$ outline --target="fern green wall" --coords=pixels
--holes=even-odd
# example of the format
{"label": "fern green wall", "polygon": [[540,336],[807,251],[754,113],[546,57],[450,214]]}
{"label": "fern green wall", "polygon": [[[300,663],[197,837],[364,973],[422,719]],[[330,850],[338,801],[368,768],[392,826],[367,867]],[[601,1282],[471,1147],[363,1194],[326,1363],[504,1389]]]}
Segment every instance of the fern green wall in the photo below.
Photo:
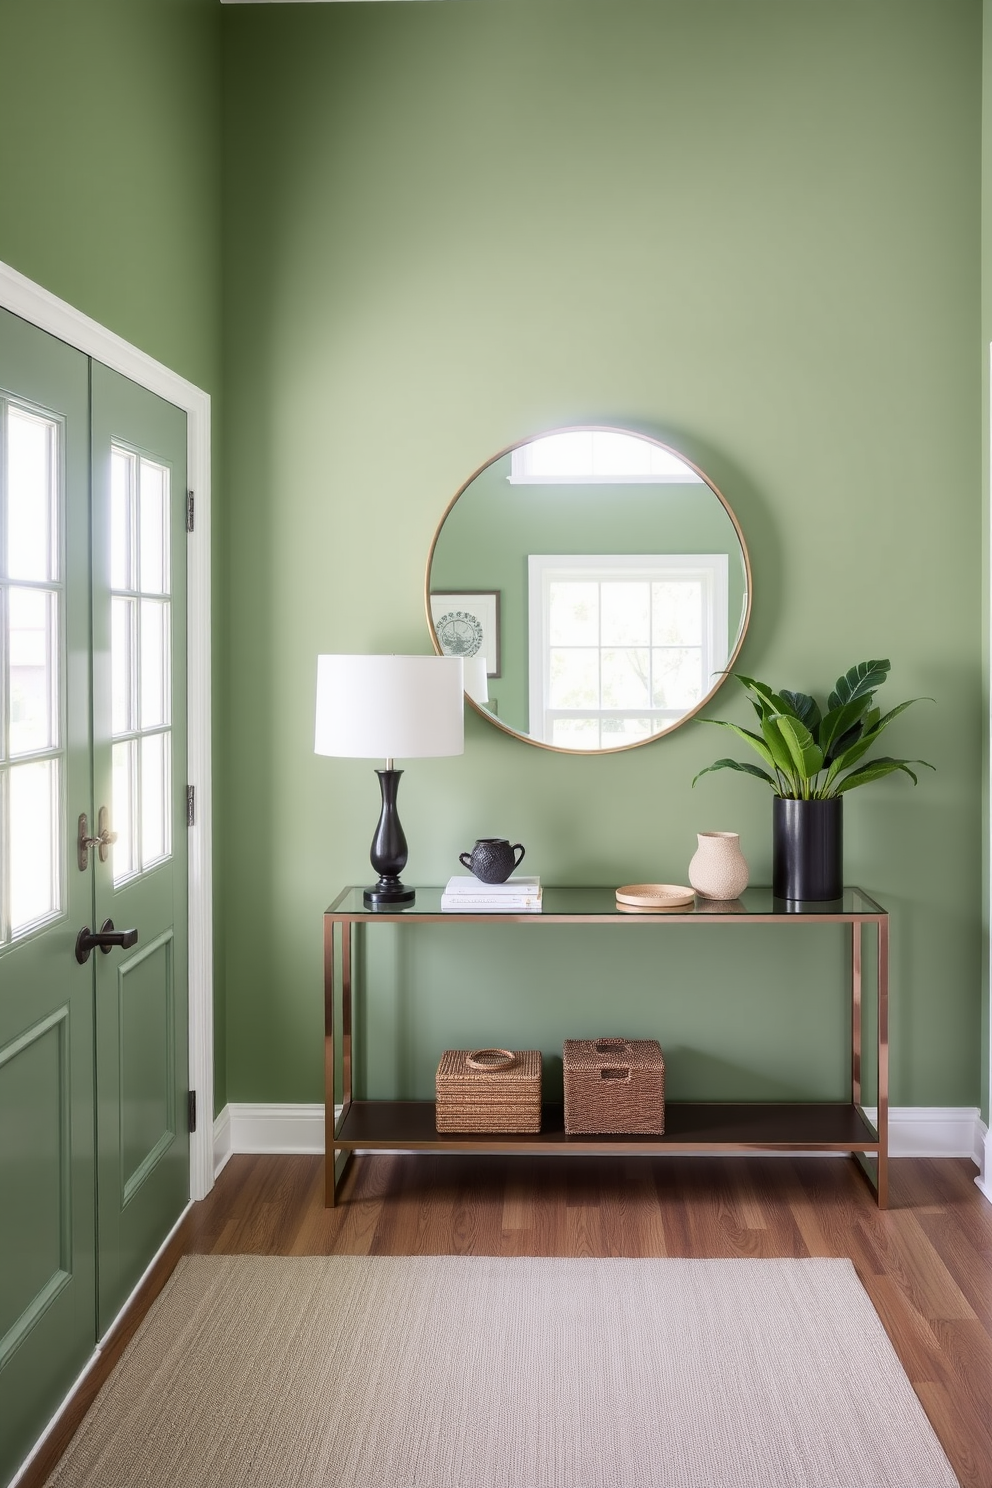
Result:
{"label": "fern green wall", "polygon": [[[220,11],[214,0],[3,0],[0,17],[0,259],[209,392],[217,415],[220,360]],[[217,997],[218,1095],[223,1104],[225,1087],[223,1000]],[[223,566],[219,560],[214,577],[218,642],[223,635]],[[212,503],[219,529],[218,560],[223,556],[221,493],[215,468]],[[214,723],[219,760],[224,758],[222,693],[219,688]],[[218,991],[224,986],[222,943],[218,937]]]}
{"label": "fern green wall", "polygon": [[[892,1097],[898,1104],[977,1104],[980,1084],[982,651],[980,266],[981,6],[977,0],[750,0],[477,1],[473,4],[234,6],[225,9],[226,397],[229,414],[231,635],[228,885],[229,1098],[304,1102],[322,1098],[321,912],[343,883],[365,880],[378,799],[371,764],[312,755],[314,662],[318,651],[427,651],[423,566],[439,513],[472,469],[523,434],[573,421],[606,421],[655,432],[707,470],[740,517],[754,564],[754,613],[740,666],[781,686],[820,690],[859,658],[890,656],[889,703],[932,694],[892,727],[892,751],[936,764],[916,790],[900,776],[847,800],[847,872],[893,911]],[[843,946],[831,929],[636,932],[449,926],[416,934],[377,929],[368,950],[377,982],[364,1015],[375,1049],[358,1073],[370,1091],[428,1094],[440,1048],[475,1041],[559,1049],[563,1036],[653,1032],[666,1045],[672,1094],[843,1093]],[[528,867],[549,882],[684,880],[698,829],[738,830],[756,882],[770,878],[770,803],[759,784],[726,774],[689,784],[726,741],[697,720],[651,746],[605,759],[559,756],[511,740],[471,713],[463,758],[409,762],[400,797],[413,882],[443,882],[478,835],[525,841]],[[728,685],[717,711],[745,721],[743,698]]]}

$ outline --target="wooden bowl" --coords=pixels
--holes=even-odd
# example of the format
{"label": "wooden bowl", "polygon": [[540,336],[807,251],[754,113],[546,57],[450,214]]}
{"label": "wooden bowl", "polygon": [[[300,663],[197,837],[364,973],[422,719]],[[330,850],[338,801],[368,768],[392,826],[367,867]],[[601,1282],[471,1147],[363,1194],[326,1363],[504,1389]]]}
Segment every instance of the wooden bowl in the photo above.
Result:
{"label": "wooden bowl", "polygon": [[689,886],[669,884],[632,884],[622,886],[616,890],[616,900],[619,905],[642,909],[667,909],[692,906],[694,902],[694,892]]}

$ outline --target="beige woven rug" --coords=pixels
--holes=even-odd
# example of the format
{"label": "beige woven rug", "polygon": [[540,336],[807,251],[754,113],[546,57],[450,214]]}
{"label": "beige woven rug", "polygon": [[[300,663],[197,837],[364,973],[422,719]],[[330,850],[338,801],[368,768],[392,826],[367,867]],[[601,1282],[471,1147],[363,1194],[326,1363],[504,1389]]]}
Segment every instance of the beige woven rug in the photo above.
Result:
{"label": "beige woven rug", "polygon": [[60,1488],[427,1488],[880,1488],[953,1488],[957,1481],[850,1262],[839,1260],[712,1260],[192,1257],[181,1262],[49,1481]]}

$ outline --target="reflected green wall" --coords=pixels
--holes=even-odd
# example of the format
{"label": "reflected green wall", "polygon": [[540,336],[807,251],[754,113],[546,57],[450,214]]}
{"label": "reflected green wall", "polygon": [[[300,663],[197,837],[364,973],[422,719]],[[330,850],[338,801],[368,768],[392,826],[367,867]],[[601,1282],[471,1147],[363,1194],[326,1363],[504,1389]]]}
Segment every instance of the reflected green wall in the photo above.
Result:
{"label": "reflected green wall", "polygon": [[[717,0],[479,0],[473,4],[234,6],[225,9],[225,373],[231,512],[229,832],[226,841],[230,1099],[316,1102],[322,1095],[320,913],[342,884],[365,879],[378,798],[371,764],[312,755],[314,659],[319,651],[427,651],[423,565],[440,512],[473,468],[523,435],[573,422],[610,422],[653,432],[708,471],[738,515],[753,559],[755,608],[740,667],[779,686],[824,691],[853,661],[880,654],[894,663],[887,702],[932,695],[892,726],[891,750],[936,764],[917,790],[902,776],[850,796],[846,806],[847,873],[893,910],[892,1097],[897,1104],[969,1105],[979,1101],[982,731],[980,360],[981,7],[977,0],[835,0],[829,3]],[[371,1088],[428,1090],[439,1047],[463,1040],[559,1048],[563,1036],[652,1030],[671,1046],[670,1083],[682,1094],[836,1089],[844,1080],[834,976],[841,952],[791,929],[761,948],[741,930],[706,952],[692,935],[490,930],[459,926],[368,949],[387,963],[366,1011],[384,1050],[362,1074]],[[400,796],[413,882],[443,882],[478,835],[525,841],[528,867],[549,882],[684,880],[698,829],[738,830],[756,882],[770,877],[770,803],[759,784],[726,774],[689,784],[725,741],[697,720],[649,747],[600,759],[559,756],[508,739],[472,713],[462,758],[408,762]],[[718,711],[746,723],[744,700],[728,687]]]}
{"label": "reflected green wall", "polygon": [[490,590],[500,594],[500,676],[489,681],[489,696],[501,721],[518,730],[529,733],[528,662],[528,557],[532,554],[619,554],[724,553],[727,557],[728,657],[737,643],[746,587],[744,560],[732,521],[717,497],[704,484],[509,484],[511,457],[506,455],[479,474],[447,515],[431,558],[431,590]]}

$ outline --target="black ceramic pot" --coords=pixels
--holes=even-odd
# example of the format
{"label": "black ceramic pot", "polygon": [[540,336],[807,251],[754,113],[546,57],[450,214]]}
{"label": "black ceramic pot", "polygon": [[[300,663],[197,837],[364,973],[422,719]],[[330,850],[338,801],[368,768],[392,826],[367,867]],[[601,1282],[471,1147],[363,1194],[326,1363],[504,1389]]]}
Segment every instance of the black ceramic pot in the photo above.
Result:
{"label": "black ceramic pot", "polygon": [[776,898],[792,901],[827,901],[841,898],[843,890],[843,799],[839,797],[822,800],[797,800],[777,797],[773,798],[773,893]]}

